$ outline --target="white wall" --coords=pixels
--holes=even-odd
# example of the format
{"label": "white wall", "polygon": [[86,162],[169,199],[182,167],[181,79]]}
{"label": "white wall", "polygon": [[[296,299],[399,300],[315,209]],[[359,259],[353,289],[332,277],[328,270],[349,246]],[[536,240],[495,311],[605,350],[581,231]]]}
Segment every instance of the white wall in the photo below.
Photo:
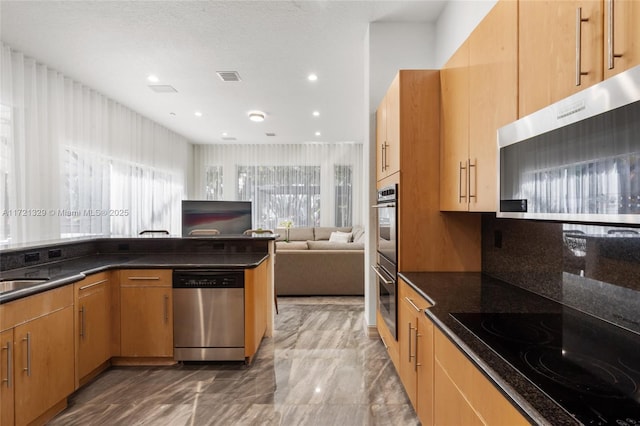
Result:
{"label": "white wall", "polygon": [[[372,23],[365,38],[364,71],[365,98],[363,107],[366,112],[364,125],[365,131],[364,140],[370,143],[365,144],[363,152],[365,168],[364,178],[368,188],[365,192],[364,206],[375,204],[376,196],[376,188],[375,111],[399,69],[433,69],[435,65],[435,25],[424,23]],[[368,231],[368,238],[365,244],[365,306],[364,319],[366,328],[376,326],[376,306],[377,296],[375,275],[369,267],[375,263],[375,243],[376,237],[374,228],[375,214],[372,209],[367,209],[364,226]]]}
{"label": "white wall", "polygon": [[450,0],[441,14],[436,24],[436,53],[435,68],[441,68],[450,57],[467,38],[470,34],[497,2],[497,0]]}

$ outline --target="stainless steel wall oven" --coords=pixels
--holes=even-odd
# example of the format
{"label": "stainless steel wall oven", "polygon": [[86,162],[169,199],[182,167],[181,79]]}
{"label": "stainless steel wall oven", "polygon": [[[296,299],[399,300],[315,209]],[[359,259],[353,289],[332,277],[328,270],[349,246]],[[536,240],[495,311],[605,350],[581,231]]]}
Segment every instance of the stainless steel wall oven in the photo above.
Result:
{"label": "stainless steel wall oven", "polygon": [[378,203],[374,207],[377,212],[377,262],[373,268],[377,276],[378,304],[380,312],[392,335],[397,339],[397,228],[398,224],[397,217],[398,187],[395,185],[378,190]]}

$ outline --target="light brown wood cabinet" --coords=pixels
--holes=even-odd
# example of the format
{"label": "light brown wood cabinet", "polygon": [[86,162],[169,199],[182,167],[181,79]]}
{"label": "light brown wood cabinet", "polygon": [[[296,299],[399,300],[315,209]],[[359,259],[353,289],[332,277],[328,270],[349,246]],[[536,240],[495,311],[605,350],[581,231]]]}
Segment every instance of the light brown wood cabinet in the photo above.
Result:
{"label": "light brown wood cabinet", "polygon": [[400,278],[398,286],[398,302],[399,306],[398,315],[399,374],[406,392],[423,425],[429,425],[433,412],[433,405],[430,400],[434,397],[432,388],[433,378],[431,373],[433,362],[433,344],[430,335],[432,328],[430,321],[420,321],[425,318],[424,310],[431,306],[428,302]]}
{"label": "light brown wood cabinet", "polygon": [[561,1],[519,1],[519,116],[523,117],[594,84],[603,80],[603,0],[563,0]]}
{"label": "light brown wood cabinet", "polygon": [[608,78],[616,74],[640,64],[640,3],[636,0],[604,0],[604,78]]}
{"label": "light brown wood cabinet", "polygon": [[378,181],[392,175],[400,170],[400,77],[398,73],[394,79],[380,104],[376,113],[376,149],[377,179]]}
{"label": "light brown wood cabinet", "polygon": [[44,423],[66,406],[66,397],[74,391],[74,337],[73,290],[72,286],[66,286],[40,294],[9,302],[0,308],[0,322],[5,329],[2,333],[3,348],[10,342],[11,350],[3,350],[2,359],[3,363],[2,374],[4,379],[8,379],[10,371],[11,383],[2,382],[2,424],[26,425],[33,422]]}
{"label": "light brown wood cabinet", "polygon": [[496,211],[497,199],[497,129],[517,119],[518,97],[518,34],[517,23],[518,2],[500,0],[447,63],[442,71],[442,132],[440,209],[444,211]]}
{"label": "light brown wood cabinet", "polygon": [[380,313],[379,309],[376,309],[376,327],[379,335],[383,344],[389,355],[391,361],[396,370],[398,372],[400,367],[399,358],[399,352],[398,341],[393,337],[384,320]]}
{"label": "light brown wood cabinet", "polygon": [[434,329],[434,425],[503,425],[507,426],[526,425],[531,424],[523,416],[497,389],[465,356],[440,330]]}
{"label": "light brown wood cabinet", "polygon": [[14,395],[15,383],[13,363],[13,358],[15,353],[14,340],[14,330],[10,329],[0,333],[0,423],[2,425],[14,425]]}
{"label": "light brown wood cabinet", "polygon": [[256,353],[265,334],[267,329],[267,323],[268,307],[271,302],[268,296],[268,260],[257,267],[245,270],[245,283],[244,294],[245,316],[245,356],[250,363]]}
{"label": "light brown wood cabinet", "polygon": [[119,270],[120,283],[121,357],[173,357],[172,278],[172,270]]}
{"label": "light brown wood cabinet", "polygon": [[76,388],[92,377],[95,370],[105,366],[105,364],[111,357],[111,296],[110,271],[89,276],[81,281],[74,284],[74,288],[76,319],[76,335],[77,359]]}

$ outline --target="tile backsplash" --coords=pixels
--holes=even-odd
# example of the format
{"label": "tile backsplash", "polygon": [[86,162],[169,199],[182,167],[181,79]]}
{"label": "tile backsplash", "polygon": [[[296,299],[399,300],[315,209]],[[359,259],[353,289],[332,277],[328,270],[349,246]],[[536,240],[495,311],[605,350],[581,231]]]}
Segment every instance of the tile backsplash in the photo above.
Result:
{"label": "tile backsplash", "polygon": [[640,228],[627,226],[570,224],[566,223],[508,219],[499,219],[488,213],[482,216],[482,269],[484,273],[640,333]]}

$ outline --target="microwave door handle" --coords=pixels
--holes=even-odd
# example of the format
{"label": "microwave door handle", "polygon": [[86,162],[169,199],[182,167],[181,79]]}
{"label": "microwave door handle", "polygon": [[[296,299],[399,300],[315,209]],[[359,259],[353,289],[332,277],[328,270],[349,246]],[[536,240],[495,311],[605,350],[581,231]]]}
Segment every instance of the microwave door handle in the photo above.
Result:
{"label": "microwave door handle", "polygon": [[383,276],[379,270],[379,268],[375,266],[371,266],[371,267],[378,276],[382,282],[386,285],[392,285],[395,283],[392,281],[388,280]]}

